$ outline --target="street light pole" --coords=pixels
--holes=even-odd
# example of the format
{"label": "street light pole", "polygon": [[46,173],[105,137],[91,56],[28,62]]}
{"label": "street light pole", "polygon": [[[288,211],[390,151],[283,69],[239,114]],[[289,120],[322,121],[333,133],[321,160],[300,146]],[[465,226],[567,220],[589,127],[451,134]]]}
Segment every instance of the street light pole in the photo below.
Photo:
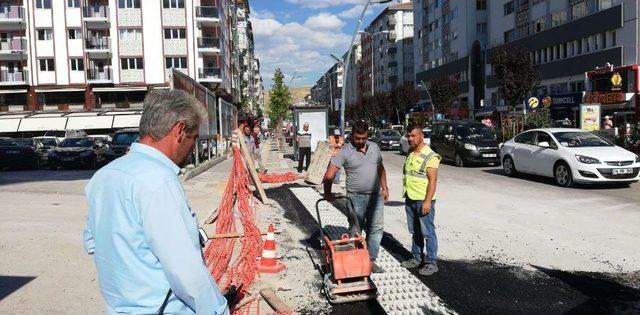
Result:
{"label": "street light pole", "polygon": [[431,97],[429,90],[426,85],[424,81],[421,80],[420,82],[422,82],[417,86],[424,88],[427,94],[427,98],[428,97],[431,104],[432,110],[432,122],[435,122],[435,106]]}
{"label": "street light pole", "polygon": [[343,84],[341,93],[340,116],[340,132],[344,137],[345,121],[346,93],[348,72],[354,42],[362,24],[365,14],[368,8],[371,3],[376,3],[378,4],[391,2],[391,0],[367,0],[362,12],[357,22],[351,41],[349,45],[347,54],[345,59],[343,59],[343,65],[344,69],[343,74]]}

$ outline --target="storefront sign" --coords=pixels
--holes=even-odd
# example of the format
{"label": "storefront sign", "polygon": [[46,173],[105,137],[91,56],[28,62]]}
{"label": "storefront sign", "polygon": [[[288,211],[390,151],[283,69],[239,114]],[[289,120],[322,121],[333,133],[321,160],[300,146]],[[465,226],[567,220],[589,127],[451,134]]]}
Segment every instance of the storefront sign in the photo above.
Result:
{"label": "storefront sign", "polygon": [[589,131],[595,131],[600,130],[600,104],[581,104],[580,109],[580,121],[581,129]]}
{"label": "storefront sign", "polygon": [[527,101],[528,106],[533,109],[535,109],[539,106],[539,102],[538,98],[534,97],[530,97]]}
{"label": "storefront sign", "polygon": [[561,108],[570,107],[576,107],[580,105],[583,101],[583,93],[567,93],[563,94],[559,94],[551,95],[540,97],[542,105],[547,108],[551,107],[552,109],[556,107],[563,107]]}
{"label": "storefront sign", "polygon": [[612,85],[611,90],[614,91],[620,91],[622,87],[622,84],[623,80],[621,76],[618,72],[616,72],[612,75],[611,80]]}
{"label": "storefront sign", "polygon": [[624,93],[620,92],[609,92],[611,93],[593,94],[586,95],[583,99],[583,103],[592,103],[609,104],[622,103],[626,101]]}

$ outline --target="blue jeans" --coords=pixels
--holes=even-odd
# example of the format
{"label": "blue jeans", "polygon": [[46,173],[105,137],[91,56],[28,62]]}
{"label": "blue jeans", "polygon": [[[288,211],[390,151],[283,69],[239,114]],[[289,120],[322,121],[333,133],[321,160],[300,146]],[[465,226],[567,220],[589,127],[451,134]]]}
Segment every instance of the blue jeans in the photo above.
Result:
{"label": "blue jeans", "polygon": [[[407,221],[409,233],[412,234],[412,254],[417,261],[422,261],[424,257],[424,262],[435,264],[436,262],[438,245],[434,222],[435,216],[435,199],[431,204],[431,208],[429,214],[425,216],[422,215],[422,200],[417,200],[405,199],[405,208],[407,216]],[[424,251],[426,246],[426,256],[425,258]]]}
{"label": "blue jeans", "polygon": [[358,219],[358,224],[360,231],[356,230],[354,219],[349,216],[349,233],[352,235],[356,233],[362,233],[362,227],[366,232],[366,241],[371,261],[376,260],[383,235],[384,224],[383,220],[384,216],[384,200],[381,194],[377,193],[373,194],[364,194],[347,192],[347,197],[353,201],[355,214]]}

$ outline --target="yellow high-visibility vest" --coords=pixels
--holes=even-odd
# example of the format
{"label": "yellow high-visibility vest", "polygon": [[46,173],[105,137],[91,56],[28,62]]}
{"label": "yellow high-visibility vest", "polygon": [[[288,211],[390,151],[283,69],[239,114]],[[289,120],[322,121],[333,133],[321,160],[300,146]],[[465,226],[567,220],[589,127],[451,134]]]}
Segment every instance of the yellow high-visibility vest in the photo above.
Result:
{"label": "yellow high-visibility vest", "polygon": [[[426,196],[426,191],[429,181],[427,174],[427,165],[430,160],[435,158],[436,159],[441,160],[441,156],[434,152],[429,146],[425,145],[419,152],[412,152],[407,155],[403,169],[403,195],[412,200],[423,200]],[[432,200],[436,199],[435,193]]]}

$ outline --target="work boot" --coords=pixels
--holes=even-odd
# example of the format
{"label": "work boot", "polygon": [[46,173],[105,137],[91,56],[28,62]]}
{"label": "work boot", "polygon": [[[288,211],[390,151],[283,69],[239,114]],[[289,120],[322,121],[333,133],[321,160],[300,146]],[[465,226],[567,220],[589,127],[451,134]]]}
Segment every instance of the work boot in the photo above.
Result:
{"label": "work boot", "polygon": [[411,259],[404,261],[401,263],[402,267],[409,269],[412,269],[418,267],[421,263],[421,262],[414,258],[411,258]]}
{"label": "work boot", "polygon": [[435,274],[438,270],[438,268],[436,264],[432,263],[427,263],[417,272],[421,275],[428,276]]}
{"label": "work boot", "polygon": [[379,266],[373,261],[371,263],[371,269],[372,273],[383,273],[385,272],[384,269]]}

